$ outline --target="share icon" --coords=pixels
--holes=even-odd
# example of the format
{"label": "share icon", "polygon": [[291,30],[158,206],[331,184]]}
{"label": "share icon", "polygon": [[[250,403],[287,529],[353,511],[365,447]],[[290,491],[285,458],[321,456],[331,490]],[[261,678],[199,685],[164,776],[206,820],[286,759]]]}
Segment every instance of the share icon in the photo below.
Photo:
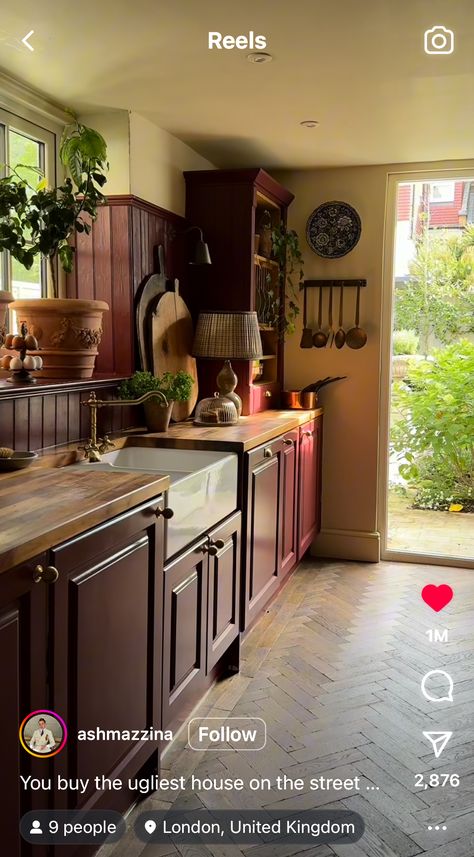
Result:
{"label": "share icon", "polygon": [[436,759],[440,757],[446,746],[453,734],[453,732],[447,731],[443,732],[431,731],[429,732],[423,732],[423,736],[429,740],[432,745]]}

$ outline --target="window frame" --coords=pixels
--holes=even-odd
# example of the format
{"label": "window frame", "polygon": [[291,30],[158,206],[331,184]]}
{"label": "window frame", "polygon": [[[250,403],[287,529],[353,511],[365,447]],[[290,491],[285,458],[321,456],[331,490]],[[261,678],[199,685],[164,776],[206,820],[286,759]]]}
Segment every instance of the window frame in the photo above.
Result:
{"label": "window frame", "polygon": [[[0,166],[0,176],[5,176],[7,171],[5,165],[8,161],[8,134],[10,130],[41,144],[40,166],[44,170],[49,182],[55,186],[57,182],[58,132],[50,127],[46,128],[41,123],[41,117],[35,121],[21,116],[0,104]],[[12,291],[12,268],[10,254],[5,250],[0,256],[0,263],[2,288],[8,291]],[[50,290],[50,276],[46,261],[41,260],[41,297],[47,297]]]}

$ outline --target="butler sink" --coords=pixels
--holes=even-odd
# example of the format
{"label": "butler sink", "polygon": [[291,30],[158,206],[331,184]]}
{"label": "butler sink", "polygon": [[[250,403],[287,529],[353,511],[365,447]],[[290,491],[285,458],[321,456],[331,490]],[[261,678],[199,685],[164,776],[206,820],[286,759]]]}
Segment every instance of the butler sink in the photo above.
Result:
{"label": "butler sink", "polygon": [[86,467],[91,470],[108,471],[138,471],[159,473],[170,477],[170,487],[166,495],[166,505],[172,509],[175,515],[167,521],[167,534],[166,557],[171,557],[211,528],[237,508],[237,455],[234,453],[129,446],[103,454],[101,462],[91,463],[84,461],[73,467]]}

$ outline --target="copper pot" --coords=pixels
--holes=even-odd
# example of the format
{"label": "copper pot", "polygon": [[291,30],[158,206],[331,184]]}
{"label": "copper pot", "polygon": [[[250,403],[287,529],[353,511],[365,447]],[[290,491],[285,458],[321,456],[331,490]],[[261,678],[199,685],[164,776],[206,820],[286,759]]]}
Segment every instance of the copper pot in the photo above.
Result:
{"label": "copper pot", "polygon": [[281,396],[281,408],[310,410],[317,408],[318,394],[315,392],[287,391],[282,391]]}

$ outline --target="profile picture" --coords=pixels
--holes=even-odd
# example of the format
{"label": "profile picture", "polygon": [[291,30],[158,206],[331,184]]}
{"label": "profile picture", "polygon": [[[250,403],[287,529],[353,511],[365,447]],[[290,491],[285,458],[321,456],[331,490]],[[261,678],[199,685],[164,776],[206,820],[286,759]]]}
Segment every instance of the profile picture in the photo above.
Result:
{"label": "profile picture", "polygon": [[37,758],[46,758],[54,756],[62,750],[66,743],[67,737],[67,728],[65,722],[57,713],[47,710],[37,710],[27,715],[21,723],[19,732],[20,742],[23,748],[31,755]]}

